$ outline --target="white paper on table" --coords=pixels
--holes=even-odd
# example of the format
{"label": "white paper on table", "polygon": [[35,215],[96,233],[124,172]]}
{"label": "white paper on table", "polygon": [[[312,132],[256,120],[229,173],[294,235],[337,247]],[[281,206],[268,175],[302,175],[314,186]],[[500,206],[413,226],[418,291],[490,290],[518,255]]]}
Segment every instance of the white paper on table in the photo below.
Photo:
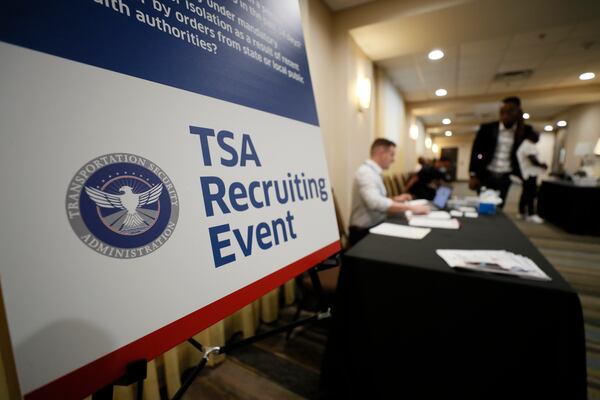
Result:
{"label": "white paper on table", "polygon": [[405,214],[406,218],[410,220],[412,218],[419,217],[423,218],[438,219],[446,220],[451,218],[451,216],[449,212],[445,211],[430,211],[429,213],[425,214],[420,214],[416,215],[416,214],[409,210],[405,212]]}
{"label": "white paper on table", "polygon": [[422,239],[432,230],[430,229],[416,228],[403,225],[394,224],[390,223],[383,223],[379,225],[370,229],[369,232],[376,234],[397,237],[411,239]]}
{"label": "white paper on table", "polygon": [[529,258],[503,250],[461,250],[439,249],[435,251],[450,267],[457,268],[464,268],[480,271],[514,275],[532,279],[549,281],[551,279]]}
{"label": "white paper on table", "polygon": [[454,229],[459,229],[459,223],[456,218],[448,219],[441,219],[429,218],[426,216],[414,216],[409,219],[409,226],[415,226],[431,228]]}
{"label": "white paper on table", "polygon": [[405,204],[413,206],[418,205],[427,205],[429,204],[428,200],[424,199],[414,199],[416,200],[411,200],[406,202]]}
{"label": "white paper on table", "polygon": [[463,217],[463,213],[462,211],[452,210],[451,209],[450,214],[453,217]]}

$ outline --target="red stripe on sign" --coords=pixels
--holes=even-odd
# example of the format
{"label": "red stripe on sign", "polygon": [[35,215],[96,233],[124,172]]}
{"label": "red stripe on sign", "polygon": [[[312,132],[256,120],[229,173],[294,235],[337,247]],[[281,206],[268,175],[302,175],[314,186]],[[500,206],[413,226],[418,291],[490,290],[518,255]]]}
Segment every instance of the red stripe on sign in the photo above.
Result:
{"label": "red stripe on sign", "polygon": [[337,241],[243,288],[204,307],[100,358],[25,395],[25,400],[70,399],[81,399],[122,377],[128,363],[142,359],[151,360],[194,335],[235,312],[260,297],[341,250],[341,244]]}

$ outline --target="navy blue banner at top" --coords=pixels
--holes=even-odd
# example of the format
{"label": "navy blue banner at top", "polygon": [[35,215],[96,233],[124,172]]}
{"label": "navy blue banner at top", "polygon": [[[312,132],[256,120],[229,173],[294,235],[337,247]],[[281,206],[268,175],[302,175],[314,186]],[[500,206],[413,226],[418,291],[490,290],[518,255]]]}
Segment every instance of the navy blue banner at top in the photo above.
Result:
{"label": "navy blue banner at top", "polygon": [[318,126],[318,121],[306,55],[297,0],[30,0],[3,2],[3,9],[0,15],[0,40],[61,57],[208,96],[312,124]]}

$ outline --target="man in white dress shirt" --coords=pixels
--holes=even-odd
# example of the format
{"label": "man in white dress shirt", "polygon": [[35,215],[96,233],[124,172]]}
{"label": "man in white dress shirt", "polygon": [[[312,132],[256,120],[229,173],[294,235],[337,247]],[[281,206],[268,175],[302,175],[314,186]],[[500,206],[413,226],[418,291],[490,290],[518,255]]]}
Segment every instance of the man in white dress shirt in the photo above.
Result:
{"label": "man in white dress shirt", "polygon": [[383,171],[388,169],[394,160],[396,148],[395,143],[387,139],[379,138],[374,141],[371,147],[370,156],[359,168],[356,173],[353,184],[352,201],[352,208],[350,220],[350,230],[349,241],[351,246],[368,234],[368,229],[384,221],[387,215],[411,210],[414,214],[424,214],[429,212],[429,207],[422,205],[411,205],[406,202],[412,198],[410,194],[404,194],[391,198],[387,197],[387,192],[382,177]]}

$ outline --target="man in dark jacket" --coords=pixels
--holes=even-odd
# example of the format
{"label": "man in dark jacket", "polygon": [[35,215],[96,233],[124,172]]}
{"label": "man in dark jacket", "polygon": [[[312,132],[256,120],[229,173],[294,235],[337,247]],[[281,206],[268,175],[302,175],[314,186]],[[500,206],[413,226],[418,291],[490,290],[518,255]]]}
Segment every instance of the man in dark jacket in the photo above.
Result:
{"label": "man in dark jacket", "polygon": [[503,201],[500,207],[504,206],[511,182],[510,175],[521,177],[518,162],[516,158],[516,152],[526,134],[533,131],[532,127],[524,124],[523,119],[520,99],[516,97],[509,97],[504,99],[500,112],[500,121],[484,124],[480,127],[473,144],[469,169],[470,175],[469,188],[478,192],[483,187],[498,190]]}

